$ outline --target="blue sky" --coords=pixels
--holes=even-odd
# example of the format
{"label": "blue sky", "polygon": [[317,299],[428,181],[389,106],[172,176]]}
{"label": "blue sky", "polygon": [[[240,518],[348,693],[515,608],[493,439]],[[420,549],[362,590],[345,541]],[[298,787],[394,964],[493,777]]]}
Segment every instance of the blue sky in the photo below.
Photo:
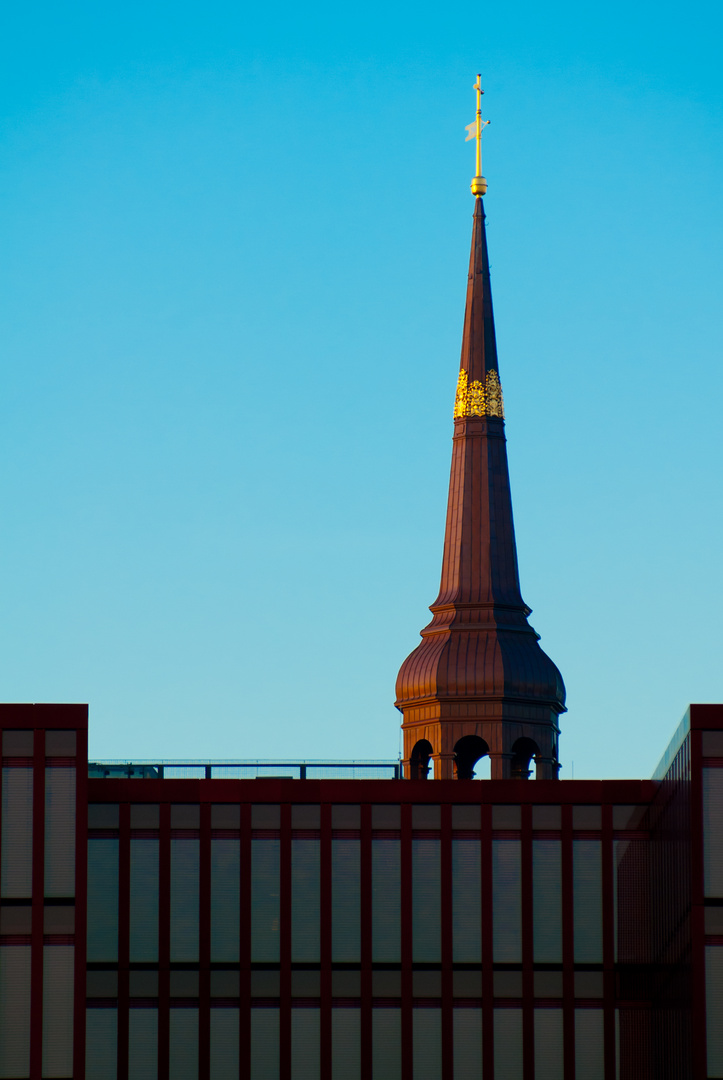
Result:
{"label": "blue sky", "polygon": [[689,701],[722,701],[721,296],[722,87],[720,6],[708,3],[462,5],[380,4],[357,5],[7,4],[0,33],[0,337],[2,353],[0,401],[0,698],[7,701],[89,701],[92,754],[109,757],[394,757],[398,750],[395,675],[426,621],[438,584],[472,209],[473,150],[463,131],[474,115],[473,77],[483,71],[488,229],[523,595],[569,690],[561,746],[567,776],[649,775]]}

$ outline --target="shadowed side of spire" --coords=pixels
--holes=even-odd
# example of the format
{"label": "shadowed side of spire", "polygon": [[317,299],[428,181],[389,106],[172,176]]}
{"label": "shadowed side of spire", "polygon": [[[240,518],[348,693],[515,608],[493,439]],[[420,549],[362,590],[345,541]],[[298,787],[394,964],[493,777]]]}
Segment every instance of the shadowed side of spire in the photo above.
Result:
{"label": "shadowed side of spire", "polygon": [[436,778],[472,776],[475,761],[489,752],[493,778],[527,777],[533,756],[540,779],[557,777],[558,714],[564,711],[565,688],[557,668],[538,645],[538,636],[526,620],[530,612],[520,592],[504,429],[504,411],[498,368],[483,203],[476,197],[460,367],[454,410],[454,435],[440,592],[431,608],[433,620],[422,632],[422,642],[402,665],[397,682],[397,706],[404,714],[405,774],[423,777],[432,759]]}
{"label": "shadowed side of spire", "polygon": [[432,608],[433,612],[448,603],[502,602],[525,608],[520,593],[504,432],[502,391],[499,379],[483,201],[476,198],[460,366],[454,413],[455,431],[440,594]]}

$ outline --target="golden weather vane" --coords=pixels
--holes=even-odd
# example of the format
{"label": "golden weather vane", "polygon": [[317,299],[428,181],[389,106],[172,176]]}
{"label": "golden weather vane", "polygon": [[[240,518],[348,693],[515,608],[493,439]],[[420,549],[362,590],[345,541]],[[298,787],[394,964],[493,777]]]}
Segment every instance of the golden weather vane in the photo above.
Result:
{"label": "golden weather vane", "polygon": [[468,132],[466,141],[476,139],[476,173],[471,183],[471,190],[475,197],[482,197],[487,192],[487,183],[481,172],[481,137],[483,128],[489,124],[490,120],[482,121],[481,116],[481,97],[484,92],[481,88],[481,74],[478,74],[474,86],[477,96],[477,104],[476,119],[464,129]]}

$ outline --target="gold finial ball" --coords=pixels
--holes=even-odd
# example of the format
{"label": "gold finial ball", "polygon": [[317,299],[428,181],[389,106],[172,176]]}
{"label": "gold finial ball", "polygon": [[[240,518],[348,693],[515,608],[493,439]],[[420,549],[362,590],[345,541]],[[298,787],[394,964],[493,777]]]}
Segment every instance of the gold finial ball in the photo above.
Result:
{"label": "gold finial ball", "polygon": [[471,186],[471,191],[473,195],[477,197],[486,195],[487,189],[487,180],[482,176],[477,176],[472,179]]}

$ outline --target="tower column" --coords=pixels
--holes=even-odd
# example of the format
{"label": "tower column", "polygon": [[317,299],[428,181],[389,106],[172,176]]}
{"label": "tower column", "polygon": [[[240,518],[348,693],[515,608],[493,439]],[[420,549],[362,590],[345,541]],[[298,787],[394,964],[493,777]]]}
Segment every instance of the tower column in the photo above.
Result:
{"label": "tower column", "polygon": [[432,756],[431,763],[433,763],[433,773],[432,775],[434,779],[455,779],[455,755],[452,753],[441,753]]}
{"label": "tower column", "polygon": [[521,597],[506,448],[503,399],[498,367],[483,200],[487,185],[481,174],[479,143],[482,127],[480,108],[481,86],[476,84],[478,108],[475,130],[477,141],[477,173],[472,186],[475,202],[461,357],[454,408],[454,433],[440,591],[431,608],[432,620],[421,633],[422,641],[401,666],[397,681],[397,707],[403,713],[404,749],[407,774],[421,774],[429,758],[434,761],[434,778],[470,777],[476,761],[489,752],[493,779],[528,778],[534,760],[537,778],[557,778],[558,716],[565,711],[565,689],[559,670],[539,646],[539,637],[528,621],[530,609]]}

